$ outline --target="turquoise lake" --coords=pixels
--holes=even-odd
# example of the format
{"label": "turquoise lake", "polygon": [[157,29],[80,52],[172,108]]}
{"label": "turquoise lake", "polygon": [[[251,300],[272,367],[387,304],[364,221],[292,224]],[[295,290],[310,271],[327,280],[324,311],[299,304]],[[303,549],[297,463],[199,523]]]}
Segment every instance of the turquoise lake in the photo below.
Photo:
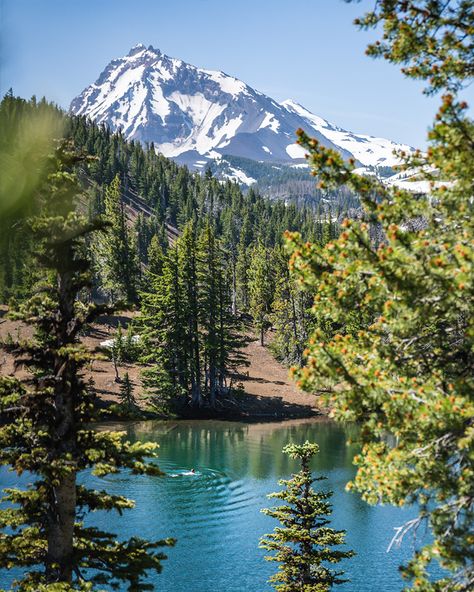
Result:
{"label": "turquoise lake", "polygon": [[[370,507],[355,494],[345,492],[344,487],[354,474],[352,459],[355,449],[346,445],[347,438],[354,434],[354,428],[341,426],[326,420],[299,420],[280,423],[251,424],[213,421],[149,421],[110,426],[126,431],[130,440],[155,441],[160,444],[159,466],[167,474],[163,477],[140,477],[123,474],[101,479],[82,474],[81,480],[91,486],[128,496],[136,501],[136,507],[121,518],[113,514],[94,513],[87,521],[117,533],[119,538],[135,535],[150,539],[172,536],[178,539],[175,548],[169,549],[162,574],[151,578],[156,590],[164,592],[269,592],[268,577],[276,570],[276,564],[264,561],[264,552],[258,548],[259,537],[273,530],[276,523],[259,510],[273,504],[265,495],[278,489],[278,479],[287,477],[298,467],[280,451],[286,443],[310,440],[319,444],[321,451],[314,463],[313,470],[328,477],[319,486],[334,491],[332,525],[347,530],[347,547],[356,551],[358,556],[341,564],[351,582],[335,587],[342,592],[398,592],[403,586],[397,567],[413,552],[413,544],[408,538],[402,547],[386,552],[395,528],[414,515],[413,509],[397,509],[390,507]],[[0,475],[0,487],[14,483],[14,476],[3,471]],[[8,584],[11,574],[0,575],[0,586]],[[182,475],[192,468],[197,475]]]}

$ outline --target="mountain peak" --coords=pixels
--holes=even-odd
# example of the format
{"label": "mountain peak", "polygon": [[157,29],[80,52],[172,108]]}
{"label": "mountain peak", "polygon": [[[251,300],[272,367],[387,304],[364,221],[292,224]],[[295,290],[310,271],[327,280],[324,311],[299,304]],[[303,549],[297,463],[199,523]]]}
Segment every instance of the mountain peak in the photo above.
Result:
{"label": "mountain peak", "polygon": [[151,44],[147,47],[143,44],[142,43],[138,43],[131,48],[127,55],[127,57],[133,56],[144,51],[152,52],[153,53],[157,55],[161,55],[161,53],[159,49],[154,48]]}
{"label": "mountain peak", "polygon": [[138,43],[131,48],[127,55],[130,56],[134,55],[144,50],[145,49],[145,45],[141,43]]}
{"label": "mountain peak", "polygon": [[315,115],[291,98],[279,103],[236,78],[220,71],[202,69],[165,55],[153,47],[139,43],[132,48],[127,56],[110,62],[97,80],[72,101],[70,109],[72,113],[89,117],[99,123],[106,123],[113,131],[121,129],[125,137],[143,142],[153,142],[156,148],[165,155],[198,170],[203,170],[210,161],[227,155],[280,165],[304,162],[304,150],[295,144],[295,130],[301,127],[325,146],[338,151],[345,159],[354,158],[359,165],[374,166],[390,166],[398,162],[393,153],[394,148],[410,151],[410,147],[397,144],[389,140],[354,134],[344,130]]}

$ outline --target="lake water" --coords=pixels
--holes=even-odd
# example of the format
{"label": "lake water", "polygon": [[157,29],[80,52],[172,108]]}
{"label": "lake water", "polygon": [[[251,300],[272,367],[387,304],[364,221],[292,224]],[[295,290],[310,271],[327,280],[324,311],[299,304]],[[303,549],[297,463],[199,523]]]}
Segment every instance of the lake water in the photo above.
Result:
{"label": "lake water", "polygon": [[[397,567],[413,552],[409,539],[402,548],[386,552],[395,528],[413,515],[413,510],[367,506],[356,494],[344,492],[344,487],[354,474],[352,463],[354,448],[345,445],[354,428],[344,428],[329,421],[299,420],[282,423],[250,424],[217,421],[139,422],[112,427],[126,430],[131,440],[154,441],[160,443],[159,464],[167,475],[163,477],[140,477],[123,474],[100,479],[86,475],[80,479],[91,486],[127,496],[136,501],[136,507],[121,518],[112,514],[96,513],[87,521],[119,534],[120,538],[135,535],[150,539],[172,536],[178,539],[176,547],[169,550],[162,574],[153,577],[155,590],[165,592],[262,592],[273,590],[266,581],[276,568],[276,564],[263,561],[264,552],[258,548],[259,537],[273,530],[276,522],[259,512],[273,503],[265,495],[278,489],[278,479],[287,477],[298,468],[281,450],[286,443],[310,440],[318,443],[321,449],[312,469],[329,477],[320,486],[334,490],[332,526],[347,529],[347,547],[357,551],[357,556],[342,565],[350,582],[336,588],[342,592],[398,592],[403,586]],[[0,486],[12,485],[12,475],[0,474]],[[0,577],[0,586],[7,584],[7,573]],[[192,468],[196,469],[197,475],[182,475]]]}

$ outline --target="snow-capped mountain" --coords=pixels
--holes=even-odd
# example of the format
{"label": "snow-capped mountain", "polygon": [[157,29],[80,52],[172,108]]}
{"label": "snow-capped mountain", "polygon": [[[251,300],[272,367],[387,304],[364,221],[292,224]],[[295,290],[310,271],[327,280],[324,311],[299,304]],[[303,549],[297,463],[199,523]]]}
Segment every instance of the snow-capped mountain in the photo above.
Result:
{"label": "snow-capped mountain", "polygon": [[202,69],[162,54],[159,50],[139,44],[131,49],[127,55],[109,63],[97,80],[72,101],[70,108],[72,113],[89,117],[99,123],[105,123],[113,130],[121,129],[125,137],[145,142],[154,142],[155,148],[165,155],[196,169],[203,168],[209,161],[219,159],[224,155],[282,164],[303,163],[304,152],[295,142],[295,130],[301,127],[326,146],[336,149],[346,158],[353,157],[361,166],[392,166],[398,161],[392,153],[394,149],[412,150],[409,146],[398,144],[389,140],[348,132],[313,114],[296,102],[289,100],[279,103],[241,81],[222,72]]}

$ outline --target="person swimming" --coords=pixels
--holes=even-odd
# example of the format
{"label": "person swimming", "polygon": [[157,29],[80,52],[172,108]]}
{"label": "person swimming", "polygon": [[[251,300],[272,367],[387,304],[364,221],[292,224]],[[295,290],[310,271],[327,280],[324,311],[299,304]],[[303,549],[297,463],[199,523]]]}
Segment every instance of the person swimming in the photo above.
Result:
{"label": "person swimming", "polygon": [[196,476],[201,475],[193,468],[190,469],[186,471],[183,471],[179,473],[173,473],[168,476],[173,477],[192,476]]}

